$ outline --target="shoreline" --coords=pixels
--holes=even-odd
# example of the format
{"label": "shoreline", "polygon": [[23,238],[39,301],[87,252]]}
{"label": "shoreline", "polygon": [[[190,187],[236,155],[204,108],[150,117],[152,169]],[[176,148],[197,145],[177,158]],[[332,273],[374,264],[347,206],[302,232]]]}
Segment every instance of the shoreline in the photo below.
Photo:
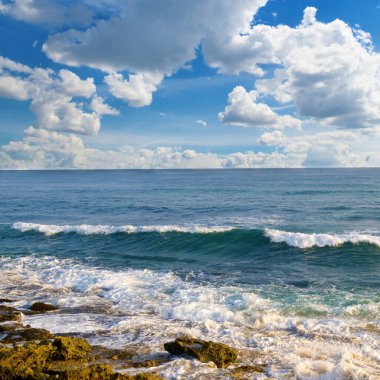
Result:
{"label": "shoreline", "polygon": [[265,366],[256,364],[244,365],[239,361],[239,351],[222,343],[203,340],[194,338],[184,335],[164,344],[165,352],[147,353],[136,348],[128,347],[126,341],[126,348],[111,348],[100,345],[90,345],[87,339],[69,334],[52,333],[46,328],[37,328],[22,324],[25,316],[38,314],[42,316],[60,312],[58,306],[37,302],[33,303],[28,309],[19,309],[12,307],[13,299],[1,298],[0,306],[0,380],[24,379],[33,380],[45,379],[72,380],[161,380],[166,379],[160,375],[160,367],[169,364],[180,357],[185,363],[189,360],[205,363],[210,369],[219,372],[216,376],[212,375],[201,378],[219,378],[242,379],[269,378],[265,376]]}

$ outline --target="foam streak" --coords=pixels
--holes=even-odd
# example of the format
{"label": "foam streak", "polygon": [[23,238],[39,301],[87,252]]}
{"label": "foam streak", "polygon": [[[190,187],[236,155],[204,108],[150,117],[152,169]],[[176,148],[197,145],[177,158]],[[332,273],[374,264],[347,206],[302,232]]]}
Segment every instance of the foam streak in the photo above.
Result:
{"label": "foam streak", "polygon": [[75,233],[85,235],[97,235],[95,234],[106,235],[116,233],[124,233],[131,234],[136,233],[157,232],[162,233],[169,232],[192,233],[199,233],[203,234],[212,233],[220,233],[230,231],[234,229],[234,227],[226,226],[213,226],[191,225],[187,226],[167,225],[136,226],[130,225],[117,226],[103,225],[89,225],[85,224],[79,225],[65,225],[43,224],[18,222],[13,224],[13,228],[22,232],[33,231],[42,233],[48,236],[60,233]]}
{"label": "foam streak", "polygon": [[355,244],[366,243],[375,245],[380,247],[380,237],[372,235],[356,233],[338,234],[323,234],[311,233],[313,234],[289,232],[271,229],[266,228],[265,231],[265,236],[275,243],[285,243],[290,246],[304,249],[314,247],[325,247],[329,246],[334,247],[349,243]]}

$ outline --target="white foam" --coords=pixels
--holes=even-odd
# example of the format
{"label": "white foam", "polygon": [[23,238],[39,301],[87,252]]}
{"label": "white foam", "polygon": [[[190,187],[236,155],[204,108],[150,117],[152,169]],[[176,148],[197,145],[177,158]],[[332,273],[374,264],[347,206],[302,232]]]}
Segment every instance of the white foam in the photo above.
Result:
{"label": "white foam", "polygon": [[89,225],[85,224],[79,225],[66,225],[44,224],[33,223],[15,222],[12,227],[17,230],[24,232],[31,231],[36,231],[44,234],[48,236],[60,233],[75,233],[85,235],[93,235],[97,234],[106,235],[116,233],[124,233],[131,234],[135,233],[154,232],[164,233],[167,232],[194,233],[204,234],[213,233],[220,233],[233,230],[236,227],[228,226],[215,226],[193,225],[184,226],[174,225],[152,225],[142,226],[124,225],[120,226],[102,225]]}
{"label": "white foam", "polygon": [[[215,284],[200,284],[183,280],[174,274],[143,270],[128,269],[114,270],[94,266],[89,263],[72,259],[60,259],[47,256],[30,255],[26,257],[0,257],[0,292],[11,298],[19,299],[19,307],[27,306],[36,300],[59,304],[60,312],[43,315],[26,316],[26,322],[36,327],[47,327],[55,333],[85,333],[91,343],[115,347],[138,346],[143,352],[162,353],[164,343],[182,334],[186,334],[226,343],[240,349],[239,365],[255,363],[259,360],[268,364],[266,375],[275,378],[323,379],[376,378],[380,356],[376,349],[378,336],[360,328],[368,323],[368,318],[361,319],[354,313],[346,319],[344,310],[324,318],[306,318],[282,313],[282,309],[286,304],[259,296],[259,289]],[[231,378],[228,374],[206,364],[190,361],[174,360],[156,369],[160,375],[168,379]],[[303,294],[306,307],[308,303],[315,304],[317,296]],[[88,311],[78,314],[78,308],[92,307],[94,311]]]}
{"label": "white foam", "polygon": [[285,243],[290,246],[304,249],[314,247],[314,246],[321,247],[331,246],[332,247],[339,246],[348,243],[356,244],[363,243],[368,243],[380,247],[380,236],[356,233],[338,234],[323,234],[311,233],[313,234],[290,232],[266,228],[265,231],[265,236],[275,243]]}

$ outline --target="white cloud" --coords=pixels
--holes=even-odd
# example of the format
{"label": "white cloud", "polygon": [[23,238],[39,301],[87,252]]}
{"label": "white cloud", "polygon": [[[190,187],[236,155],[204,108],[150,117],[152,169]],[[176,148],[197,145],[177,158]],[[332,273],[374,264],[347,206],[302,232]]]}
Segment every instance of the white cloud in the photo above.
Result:
{"label": "white cloud", "polygon": [[287,139],[281,131],[275,131],[271,132],[266,132],[261,135],[258,141],[260,144],[268,146],[283,146],[287,140]]}
{"label": "white cloud", "polygon": [[61,88],[68,96],[73,97],[83,97],[88,98],[92,96],[96,91],[96,87],[93,78],[88,78],[85,80],[83,80],[78,76],[74,73],[68,70],[62,69],[64,70],[60,70],[58,74],[61,80]]}
{"label": "white cloud", "polygon": [[316,8],[306,8],[302,23],[296,29],[281,25],[276,27],[264,26],[258,26],[253,28],[249,34],[253,37],[261,38],[264,43],[263,47],[272,53],[273,57],[266,63],[276,63],[279,67],[272,78],[257,80],[255,85],[259,95],[271,95],[280,103],[290,103],[295,106],[299,115],[304,118],[311,118],[321,125],[330,125],[345,128],[367,128],[380,126],[380,109],[378,105],[380,101],[380,54],[373,51],[368,34],[361,31],[355,30],[341,20],[336,20],[330,23],[323,23],[316,21]]}
{"label": "white cloud", "polygon": [[270,154],[249,152],[224,155],[212,153],[202,153],[192,150],[173,147],[140,148],[125,146],[115,150],[102,150],[85,147],[81,139],[73,134],[62,134],[30,127],[26,130],[23,140],[10,143],[0,149],[0,169],[71,169],[75,168],[98,169],[108,169],[113,168],[126,169],[131,168],[136,169],[167,168],[248,168],[263,167],[284,166],[283,156],[277,153]]}
{"label": "white cloud", "polygon": [[130,75],[128,80],[124,80],[121,74],[114,73],[105,77],[105,83],[108,85],[110,93],[115,97],[123,100],[133,107],[143,107],[151,104],[152,100],[152,93],[156,91],[163,78],[163,75],[159,73],[141,73]]}
{"label": "white cloud", "polygon": [[208,124],[207,123],[207,122],[201,119],[199,119],[194,122],[206,128]]}
{"label": "white cloud", "polygon": [[113,108],[109,105],[105,103],[103,98],[99,96],[96,96],[92,98],[91,102],[90,107],[96,114],[101,115],[119,115],[119,111]]}
{"label": "white cloud", "polygon": [[[248,31],[252,18],[260,7],[265,5],[268,0],[210,0],[206,2],[202,0],[157,0],[153,2],[149,0],[126,0],[118,3],[119,8],[117,13],[106,19],[102,18],[88,28],[72,29],[51,35],[43,46],[44,52],[54,61],[72,66],[86,65],[111,73],[106,79],[111,93],[116,97],[124,100],[134,107],[141,107],[151,104],[152,95],[165,76],[169,76],[195,58],[195,51],[202,44],[205,48],[206,59],[209,51],[215,51],[232,39]],[[224,58],[231,64],[236,60],[231,50],[229,57]],[[124,80],[122,75],[116,72],[129,71],[129,80]],[[259,70],[254,64],[248,71],[255,72]]]}
{"label": "white cloud", "polygon": [[223,112],[219,113],[219,117],[222,122],[237,126],[244,127],[270,128],[277,129],[292,128],[301,129],[301,121],[289,115],[280,115],[275,112],[266,104],[257,102],[258,98],[256,91],[247,92],[243,86],[237,86],[228,96],[228,104]]}
{"label": "white cloud", "polygon": [[0,73],[4,70],[10,70],[16,72],[27,73],[31,73],[32,69],[29,67],[25,65],[18,63],[7,58],[2,56],[0,56]]}
{"label": "white cloud", "polygon": [[0,72],[0,97],[12,98],[19,100],[26,100],[29,98],[28,93],[26,89],[26,85],[24,80],[20,78],[14,77],[10,75],[2,75]]}
{"label": "white cloud", "polygon": [[45,51],[52,60],[71,65],[85,65],[115,71],[126,69],[135,72],[158,72],[170,74],[195,57],[195,50],[205,38],[211,44],[220,43],[248,30],[253,16],[261,6],[265,5],[268,0],[236,0],[232,2],[228,0],[195,0],[191,1],[183,0],[124,0],[120,5],[119,13],[106,20],[100,20],[93,26],[85,30],[71,30],[51,36],[43,47]]}
{"label": "white cloud", "polygon": [[[33,69],[5,58],[0,58],[0,95],[18,100],[30,100],[30,109],[36,116],[35,128],[54,131],[73,132],[83,134],[97,134],[100,128],[100,119],[103,114],[114,115],[118,112],[105,104],[101,98],[95,98],[96,87],[92,78],[82,79],[74,73],[68,70],[60,70],[56,75],[52,70],[39,68]],[[79,97],[84,98],[81,102],[75,99]]]}
{"label": "white cloud", "polygon": [[282,149],[286,161],[290,166],[309,167],[316,167],[355,166],[359,165],[363,166],[367,166],[366,161],[363,154],[360,155],[354,154],[350,148],[354,144],[366,141],[367,137],[359,131],[353,131],[336,130],[332,131],[306,135],[301,135],[289,137],[284,135],[281,131],[275,131],[270,133],[266,132],[261,135],[258,141],[261,145],[272,146]]}
{"label": "white cloud", "polygon": [[8,2],[0,2],[0,13],[10,16],[20,21],[27,22],[33,24],[40,24],[48,26],[77,25],[88,25],[91,23],[93,16],[93,11],[84,1],[72,2],[67,2],[56,0],[12,0]]}

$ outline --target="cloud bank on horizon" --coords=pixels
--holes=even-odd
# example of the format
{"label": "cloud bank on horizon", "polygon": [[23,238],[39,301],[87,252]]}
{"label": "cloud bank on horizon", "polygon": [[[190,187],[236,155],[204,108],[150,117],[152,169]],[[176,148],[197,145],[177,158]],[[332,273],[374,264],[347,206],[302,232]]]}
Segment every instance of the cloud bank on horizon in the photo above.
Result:
{"label": "cloud bank on horizon", "polygon": [[[297,26],[282,24],[269,25],[259,22],[258,13],[268,5],[266,0],[127,0],[86,0],[62,2],[57,0],[0,0],[0,15],[4,20],[47,31],[39,54],[45,57],[47,64],[31,65],[4,55],[0,49],[0,96],[13,104],[24,101],[33,117],[33,123],[24,127],[23,137],[10,139],[0,147],[0,169],[99,168],[220,168],[380,166],[380,153],[376,144],[380,137],[380,56],[369,33],[338,18],[325,22],[319,21],[316,8],[307,6]],[[219,138],[219,147],[190,141],[183,147],[178,145],[126,144],[110,147],[102,143],[100,132],[103,119],[111,125],[116,116],[119,122],[129,124],[129,115],[135,108],[147,113],[167,83],[173,83],[188,71],[197,78],[196,63],[200,57],[216,82],[228,78],[228,92],[218,111],[206,117],[188,103],[183,115],[192,114],[189,128],[199,128],[200,139],[212,139],[212,132]],[[250,136],[250,148],[243,151],[225,151],[232,133],[237,136],[244,133],[243,140]],[[173,102],[173,111],[181,116],[181,110]],[[144,125],[139,125],[139,133],[144,134]],[[198,91],[202,92],[207,84],[202,83]],[[193,80],[196,95],[198,81]],[[163,119],[168,115],[164,112],[159,112]],[[2,125],[3,130],[12,126]]]}

